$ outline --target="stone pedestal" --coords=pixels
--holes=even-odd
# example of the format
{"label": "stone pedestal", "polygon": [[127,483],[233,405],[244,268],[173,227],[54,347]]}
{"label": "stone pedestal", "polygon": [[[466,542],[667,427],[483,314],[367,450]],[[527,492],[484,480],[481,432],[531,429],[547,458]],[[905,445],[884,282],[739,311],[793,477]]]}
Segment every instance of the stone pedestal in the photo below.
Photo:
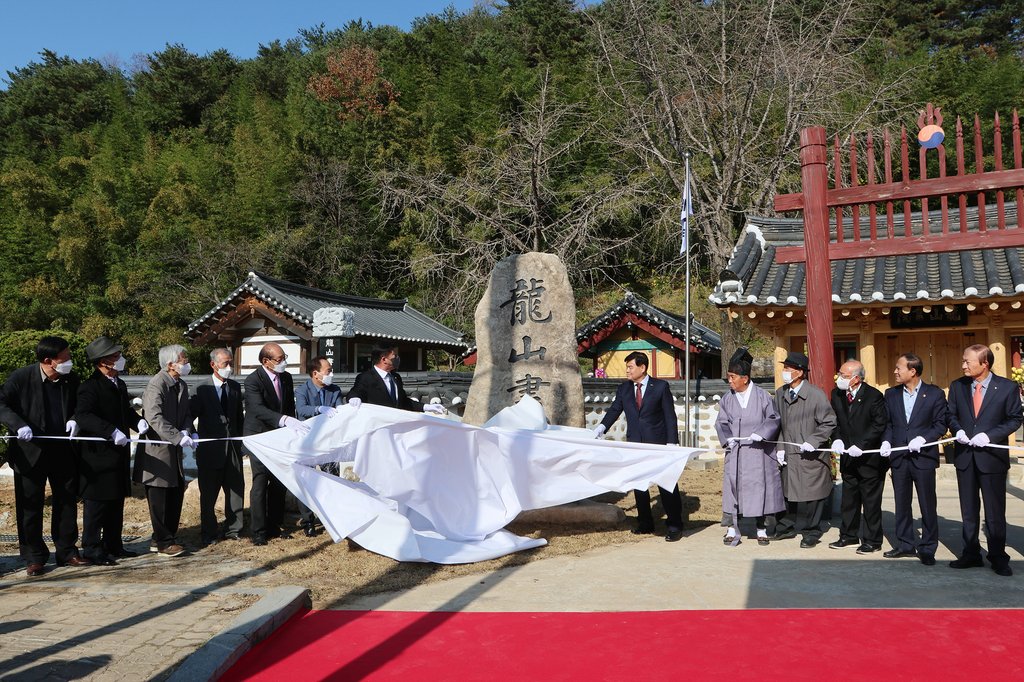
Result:
{"label": "stone pedestal", "polygon": [[548,424],[584,427],[583,394],[575,334],[575,300],[564,265],[555,255],[532,252],[503,259],[496,265],[474,316],[477,342],[477,362],[463,420],[467,423],[481,425],[502,409],[516,403],[524,395],[531,395],[542,403]]}

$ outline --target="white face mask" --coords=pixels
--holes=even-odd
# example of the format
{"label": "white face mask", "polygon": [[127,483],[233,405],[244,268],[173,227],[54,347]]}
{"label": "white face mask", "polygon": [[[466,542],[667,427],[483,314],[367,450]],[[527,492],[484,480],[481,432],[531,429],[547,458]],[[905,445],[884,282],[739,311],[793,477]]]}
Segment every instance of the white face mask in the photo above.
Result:
{"label": "white face mask", "polygon": [[112,368],[118,372],[122,372],[126,366],[126,360],[123,355],[115,361]]}
{"label": "white face mask", "polygon": [[837,388],[841,391],[845,391],[849,390],[850,386],[851,380],[843,377],[839,377],[836,381]]}
{"label": "white face mask", "polygon": [[232,368],[229,366],[221,367],[216,370],[217,375],[222,379],[226,380],[232,376],[233,372]]}
{"label": "white face mask", "polygon": [[287,361],[282,361],[274,366],[273,369],[274,372],[279,374],[285,372],[287,368]]}
{"label": "white face mask", "polygon": [[191,369],[190,363],[187,362],[183,364],[176,364],[178,372],[180,376],[186,376],[190,373]]}
{"label": "white face mask", "polygon": [[73,364],[72,360],[69,359],[54,366],[56,372],[61,375],[65,375],[69,374],[72,370]]}
{"label": "white face mask", "polygon": [[326,373],[321,376],[321,382],[325,385],[333,385],[333,373]]}
{"label": "white face mask", "polygon": [[783,383],[788,384],[792,382],[794,378],[793,372],[789,370],[783,370],[782,375],[781,373]]}

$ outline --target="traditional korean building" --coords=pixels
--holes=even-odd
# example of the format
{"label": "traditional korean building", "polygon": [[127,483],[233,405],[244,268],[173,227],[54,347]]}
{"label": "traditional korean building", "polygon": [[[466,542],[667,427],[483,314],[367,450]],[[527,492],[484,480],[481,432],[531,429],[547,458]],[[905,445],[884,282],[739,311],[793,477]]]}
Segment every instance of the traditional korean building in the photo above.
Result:
{"label": "traditional korean building", "polygon": [[[467,349],[462,334],[434,320],[412,307],[406,299],[390,300],[352,296],[304,286],[250,271],[246,280],[221,302],[189,325],[185,335],[195,345],[222,345],[232,349],[235,357],[235,371],[244,374],[257,367],[259,347],[271,341],[281,344],[295,372],[304,373],[307,359],[320,353],[332,358],[337,373],[358,372],[369,366],[372,349],[380,344],[392,344],[398,347],[404,371],[421,371],[427,368],[426,351],[439,350],[458,356]],[[318,339],[314,334],[314,316],[324,308],[343,309],[351,324],[350,336],[333,336]]]}
{"label": "traditional korean building", "polygon": [[[896,359],[904,352],[914,352],[925,360],[924,380],[944,388],[961,375],[962,349],[977,342],[988,345],[995,355],[994,372],[1008,377],[1010,367],[1021,365],[1021,348],[1024,337],[1024,247],[996,245],[966,250],[936,252],[921,250],[915,241],[906,239],[905,254],[831,260],[831,289],[834,367],[853,357],[864,363],[868,382],[881,388],[890,387]],[[807,289],[805,262],[779,263],[779,251],[805,246],[803,219],[749,217],[730,262],[711,296],[711,301],[775,339],[776,383],[781,383],[779,362],[792,350],[803,351],[807,348]],[[958,212],[950,211],[947,239],[985,239],[977,206]],[[1016,203],[1005,203],[1005,224],[1014,225],[1018,223]],[[910,214],[910,233],[921,233],[923,217],[921,211]],[[844,241],[852,242],[854,225],[847,216]],[[894,216],[895,234],[905,234],[902,215]],[[866,211],[859,226],[864,234],[868,230]],[[966,219],[964,231],[958,221],[962,214]]]}
{"label": "traditional korean building", "polygon": [[691,318],[689,343],[686,338],[684,319],[652,304],[631,292],[627,292],[623,299],[577,330],[578,353],[580,357],[591,359],[594,374],[601,369],[608,378],[625,378],[625,356],[634,351],[644,351],[650,358],[649,374],[658,378],[669,379],[685,379],[685,353],[690,352],[691,377],[721,378],[721,338],[716,332]]}

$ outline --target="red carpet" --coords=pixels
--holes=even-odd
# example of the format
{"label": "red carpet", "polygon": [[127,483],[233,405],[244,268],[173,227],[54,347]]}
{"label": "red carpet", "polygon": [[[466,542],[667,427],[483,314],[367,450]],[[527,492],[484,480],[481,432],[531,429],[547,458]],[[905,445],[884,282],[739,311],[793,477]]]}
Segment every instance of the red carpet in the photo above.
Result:
{"label": "red carpet", "polygon": [[413,680],[417,682],[440,680],[631,680],[635,679],[726,680],[905,680],[1024,679],[1024,610],[746,610],[601,613],[499,613],[310,611],[295,617],[243,657],[221,680]]}

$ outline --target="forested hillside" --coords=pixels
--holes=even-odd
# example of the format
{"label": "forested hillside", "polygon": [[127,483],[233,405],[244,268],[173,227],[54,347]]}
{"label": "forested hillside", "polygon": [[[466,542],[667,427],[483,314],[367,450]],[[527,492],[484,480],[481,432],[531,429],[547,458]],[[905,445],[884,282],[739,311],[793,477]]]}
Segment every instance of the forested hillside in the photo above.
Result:
{"label": "forested hillside", "polygon": [[[836,133],[914,121],[923,102],[932,101],[951,115],[1006,112],[1024,102],[1021,23],[1024,2],[855,0],[807,1],[608,0],[582,9],[570,0],[505,0],[470,11],[423,17],[409,31],[352,23],[335,32],[315,27],[260,47],[256,58],[239,60],[224,51],[198,56],[175,44],[128,65],[72,60],[50,51],[7,75],[0,102],[0,332],[57,327],[123,339],[138,371],[153,370],[157,345],[180,341],[186,324],[220,300],[253,269],[308,285],[367,296],[402,297],[445,323],[472,333],[472,312],[492,264],[511,253],[540,249],[561,255],[574,279],[583,315],[601,308],[625,286],[655,298],[675,290],[670,308],[682,308],[678,226],[684,152],[692,153],[696,210],[692,240],[698,277],[710,283],[727,260],[745,212],[769,212],[774,192],[798,189],[797,140],[800,128],[817,123]],[[728,344],[745,334],[732,326],[723,330]],[[720,327],[716,313],[705,310],[703,322]]]}

